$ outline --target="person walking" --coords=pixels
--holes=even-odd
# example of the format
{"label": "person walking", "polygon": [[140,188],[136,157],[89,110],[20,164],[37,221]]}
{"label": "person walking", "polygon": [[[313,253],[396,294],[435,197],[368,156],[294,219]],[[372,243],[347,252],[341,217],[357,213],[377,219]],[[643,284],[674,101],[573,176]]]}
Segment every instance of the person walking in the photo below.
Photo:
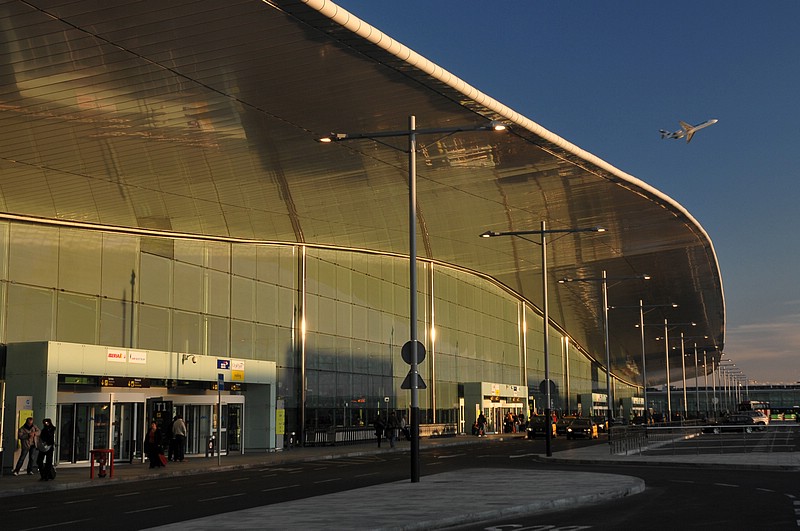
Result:
{"label": "person walking", "polygon": [[55,479],[55,470],[53,464],[53,457],[55,442],[55,436],[56,428],[52,423],[51,419],[45,418],[43,421],[43,427],[37,440],[37,449],[39,453],[37,459],[37,463],[40,475],[40,481],[45,481]]}
{"label": "person walking", "polygon": [[378,413],[374,422],[375,432],[377,439],[377,445],[380,449],[383,435],[384,435],[385,426],[386,426],[384,421],[381,417],[380,413]]}
{"label": "person walking", "polygon": [[397,432],[400,426],[399,420],[395,411],[392,411],[389,416],[385,430],[387,438],[390,444],[390,448],[394,448],[397,437]]}
{"label": "person walking", "polygon": [[172,436],[172,440],[174,447],[174,451],[173,460],[179,462],[183,462],[184,458],[185,446],[187,431],[187,427],[182,415],[177,414],[171,428]]}
{"label": "person walking", "polygon": [[[162,461],[163,451],[161,447],[162,432],[158,427],[157,423],[153,420],[145,437],[144,444],[144,451],[148,458],[149,462],[149,468],[161,467],[165,466]],[[163,461],[167,461],[165,457]]]}
{"label": "person walking", "polygon": [[28,417],[25,422],[18,430],[18,438],[21,449],[20,455],[13,471],[13,476],[18,476],[23,464],[27,457],[27,475],[33,475],[33,465],[37,456],[37,452],[36,443],[40,433],[39,429],[34,423],[32,417]]}
{"label": "person walking", "polygon": [[478,428],[478,437],[482,437],[485,436],[485,429],[487,421],[487,420],[483,413],[480,413],[480,414],[477,420]]}

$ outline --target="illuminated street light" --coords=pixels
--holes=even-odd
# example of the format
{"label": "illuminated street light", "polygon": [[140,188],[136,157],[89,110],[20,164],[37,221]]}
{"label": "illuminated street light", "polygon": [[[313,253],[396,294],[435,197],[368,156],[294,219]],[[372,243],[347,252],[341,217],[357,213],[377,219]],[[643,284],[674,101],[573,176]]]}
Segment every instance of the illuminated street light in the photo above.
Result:
{"label": "illuminated street light", "polygon": [[566,277],[558,281],[561,285],[570,282],[597,282],[601,284],[604,334],[606,365],[607,414],[607,418],[609,422],[614,419],[611,380],[611,367],[609,337],[608,314],[608,297],[607,293],[609,281],[640,280],[649,280],[651,277],[645,274],[636,276],[614,277],[608,277],[607,272],[603,269],[601,277],[590,277],[574,278]]}
{"label": "illuminated street light", "polygon": [[542,270],[543,310],[543,339],[545,382],[545,405],[546,427],[545,431],[546,453],[548,457],[552,456],[551,442],[552,436],[551,392],[549,364],[549,330],[547,264],[547,234],[561,234],[587,232],[606,232],[603,227],[564,229],[546,229],[546,221],[541,221],[541,230],[512,231],[502,232],[486,231],[479,236],[486,238],[504,236],[515,236],[530,241],[523,237],[527,235],[540,235]]}
{"label": "illuminated street light", "polygon": [[419,374],[418,364],[420,343],[417,334],[417,264],[416,222],[417,216],[416,183],[417,135],[446,135],[463,132],[488,131],[505,131],[507,126],[497,121],[492,121],[482,125],[470,125],[424,129],[417,129],[415,115],[410,115],[408,130],[358,133],[350,133],[334,132],[317,140],[321,143],[331,143],[354,140],[373,140],[382,138],[407,137],[409,197],[408,202],[409,260],[410,338],[411,368],[406,380],[409,384],[411,399],[411,417],[410,421],[411,437],[411,482],[420,482],[420,459],[419,436],[420,423],[419,406],[419,389],[426,387]]}

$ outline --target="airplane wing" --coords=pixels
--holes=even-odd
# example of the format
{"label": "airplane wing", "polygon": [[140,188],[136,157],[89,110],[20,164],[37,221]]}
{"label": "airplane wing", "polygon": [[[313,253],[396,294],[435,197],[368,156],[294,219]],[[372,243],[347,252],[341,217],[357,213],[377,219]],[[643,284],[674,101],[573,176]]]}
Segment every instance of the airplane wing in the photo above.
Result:
{"label": "airplane wing", "polygon": [[691,129],[693,128],[693,126],[683,121],[679,121],[679,125],[681,126],[683,130],[687,132]]}
{"label": "airplane wing", "polygon": [[692,130],[688,132],[686,136],[686,139],[687,145],[691,140],[696,131],[694,130]]}

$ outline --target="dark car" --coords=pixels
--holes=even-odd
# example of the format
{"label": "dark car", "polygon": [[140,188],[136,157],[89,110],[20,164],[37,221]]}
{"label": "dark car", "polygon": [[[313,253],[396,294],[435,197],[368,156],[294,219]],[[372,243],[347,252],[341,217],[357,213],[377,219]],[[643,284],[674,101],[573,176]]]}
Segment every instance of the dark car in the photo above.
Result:
{"label": "dark car", "polygon": [[[530,416],[527,428],[527,435],[528,439],[534,439],[537,435],[545,436],[547,424],[547,420],[545,416],[537,415],[539,416]],[[555,425],[551,423],[552,436],[556,437]]]}
{"label": "dark car", "polygon": [[599,431],[604,432],[608,431],[608,422],[607,417],[603,415],[604,416],[595,416],[591,417],[592,419],[598,426]]}
{"label": "dark car", "polygon": [[558,435],[562,435],[567,433],[567,429],[571,423],[571,422],[575,420],[575,417],[562,417],[557,420],[555,430]]}
{"label": "dark car", "polygon": [[598,439],[598,425],[590,418],[577,418],[570,423],[566,430],[567,439],[580,438]]}
{"label": "dark car", "polygon": [[716,423],[703,428],[703,433],[720,433],[724,431],[744,432],[749,433],[766,429],[766,425],[759,422],[751,416],[746,414],[733,414],[727,416]]}

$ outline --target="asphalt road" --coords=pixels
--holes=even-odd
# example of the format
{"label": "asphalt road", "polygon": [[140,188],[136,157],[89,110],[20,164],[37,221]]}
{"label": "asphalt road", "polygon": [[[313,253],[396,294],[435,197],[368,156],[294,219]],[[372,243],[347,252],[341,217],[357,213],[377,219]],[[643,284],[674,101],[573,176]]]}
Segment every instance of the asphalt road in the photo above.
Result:
{"label": "asphalt road", "polygon": [[[592,507],[464,527],[458,529],[536,530],[621,529],[798,529],[795,510],[800,508],[800,489],[795,472],[743,471],[682,467],[585,465],[541,462],[536,456],[544,451],[544,441],[515,440],[472,446],[444,447],[422,452],[422,474],[426,475],[465,468],[520,468],[618,473],[643,478],[648,486],[644,494]],[[4,529],[81,529],[107,527],[122,530],[149,527],[247,508],[300,499],[387,482],[409,479],[408,453],[387,453],[380,455],[319,461],[192,476],[160,478],[140,482],[112,484],[99,488],[69,490],[0,499],[0,520]],[[604,444],[602,436],[600,441],[567,441],[561,438],[554,441],[554,451],[589,444]],[[353,511],[364,503],[385,504],[389,512],[395,500],[371,500],[353,499]],[[479,477],[476,481],[476,502],[480,503],[480,488],[499,488],[495,485],[480,486]]]}

